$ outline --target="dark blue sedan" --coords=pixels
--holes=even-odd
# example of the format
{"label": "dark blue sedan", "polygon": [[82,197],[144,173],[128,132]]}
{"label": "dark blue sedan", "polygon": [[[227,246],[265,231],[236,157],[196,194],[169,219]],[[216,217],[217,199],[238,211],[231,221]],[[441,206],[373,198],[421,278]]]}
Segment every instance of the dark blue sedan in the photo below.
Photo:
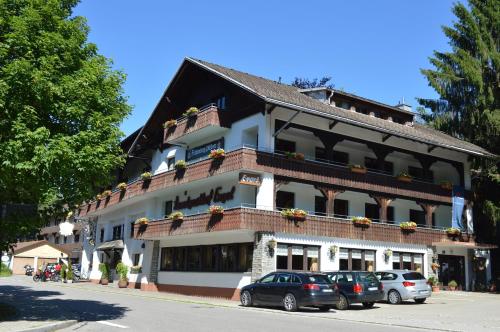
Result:
{"label": "dark blue sedan", "polygon": [[340,299],[338,287],[329,279],[327,275],[319,273],[283,272],[274,272],[267,275],[255,282],[242,288],[240,294],[240,299],[243,306],[263,305],[264,306],[281,306],[287,311],[295,311],[300,307],[316,307],[323,311],[328,311],[332,307],[337,305]]}

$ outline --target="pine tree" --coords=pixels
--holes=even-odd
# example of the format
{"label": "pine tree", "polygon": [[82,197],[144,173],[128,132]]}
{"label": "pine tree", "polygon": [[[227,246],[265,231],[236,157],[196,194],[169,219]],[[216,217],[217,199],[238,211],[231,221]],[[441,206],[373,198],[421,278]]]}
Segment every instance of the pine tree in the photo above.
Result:
{"label": "pine tree", "polygon": [[[452,50],[448,52],[436,51],[430,61],[434,68],[421,71],[439,95],[439,99],[418,99],[421,105],[420,112],[422,119],[435,128],[458,138],[468,141],[484,148],[498,156],[500,152],[500,52],[500,2],[496,0],[470,0],[467,7],[460,2],[454,5],[453,12],[457,18],[452,27],[443,27],[444,33],[448,39]],[[475,198],[475,227],[478,240],[493,241],[494,224],[500,219],[500,189],[499,160],[488,158],[473,158],[472,165],[474,170],[473,179],[473,187]]]}

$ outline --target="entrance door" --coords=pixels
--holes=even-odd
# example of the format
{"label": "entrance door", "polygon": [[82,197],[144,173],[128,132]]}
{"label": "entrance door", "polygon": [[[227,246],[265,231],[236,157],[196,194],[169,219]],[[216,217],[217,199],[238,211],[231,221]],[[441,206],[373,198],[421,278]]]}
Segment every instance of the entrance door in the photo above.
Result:
{"label": "entrance door", "polygon": [[457,283],[459,288],[464,289],[466,288],[465,281],[465,261],[464,256],[442,255],[438,255],[439,265],[440,263],[439,274],[439,281],[446,287],[451,280],[455,280]]}

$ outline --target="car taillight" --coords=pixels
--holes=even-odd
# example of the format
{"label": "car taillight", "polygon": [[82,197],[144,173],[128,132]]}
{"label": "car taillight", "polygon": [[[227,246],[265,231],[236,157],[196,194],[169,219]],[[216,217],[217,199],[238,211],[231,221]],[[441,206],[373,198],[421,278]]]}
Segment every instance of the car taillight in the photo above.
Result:
{"label": "car taillight", "polygon": [[315,284],[304,284],[303,287],[304,290],[320,290],[320,289],[319,285]]}
{"label": "car taillight", "polygon": [[362,290],[363,290],[361,285],[357,283],[353,285],[353,289],[354,293],[358,294],[362,292]]}
{"label": "car taillight", "polygon": [[404,281],[403,284],[404,287],[412,287],[416,285],[414,282],[412,282]]}

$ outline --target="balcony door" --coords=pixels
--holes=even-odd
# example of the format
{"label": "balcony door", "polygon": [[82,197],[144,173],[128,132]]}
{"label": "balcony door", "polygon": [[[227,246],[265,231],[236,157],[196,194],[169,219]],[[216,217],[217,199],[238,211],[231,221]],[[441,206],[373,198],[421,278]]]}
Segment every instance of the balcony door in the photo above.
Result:
{"label": "balcony door", "polygon": [[282,191],[278,191],[276,194],[276,208],[279,210],[290,208],[294,208],[295,206],[295,196],[293,192]]}

